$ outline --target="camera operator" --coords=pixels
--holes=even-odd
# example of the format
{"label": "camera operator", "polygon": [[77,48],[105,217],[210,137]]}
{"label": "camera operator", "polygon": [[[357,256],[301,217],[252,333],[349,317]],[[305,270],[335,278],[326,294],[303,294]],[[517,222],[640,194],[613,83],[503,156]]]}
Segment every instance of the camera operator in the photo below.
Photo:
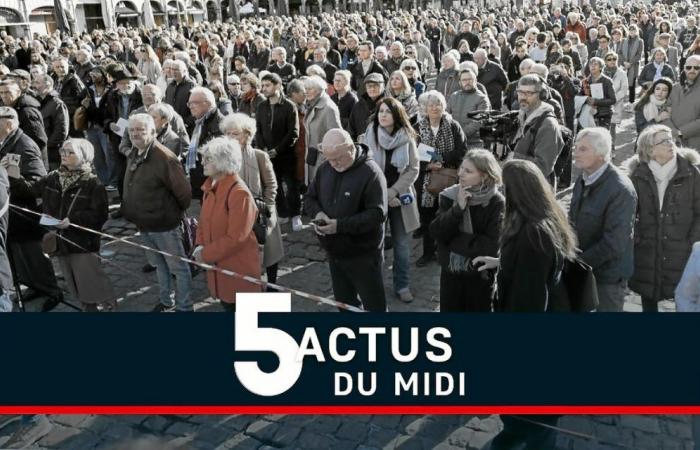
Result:
{"label": "camera operator", "polygon": [[479,110],[489,110],[491,105],[488,96],[484,93],[476,89],[476,83],[477,75],[470,69],[461,70],[459,77],[461,89],[450,96],[447,106],[447,110],[461,126],[467,139],[467,148],[476,148],[483,145],[480,135],[480,125],[479,121],[468,117],[468,113]]}
{"label": "camera operator", "polygon": [[555,186],[554,164],[564,145],[561,129],[554,112],[553,106],[546,102],[547,97],[546,86],[543,80],[537,75],[530,73],[519,80],[517,92],[520,109],[518,117],[519,125],[514,141],[514,153],[513,158],[529,160],[536,164],[551,184]]}
{"label": "camera operator", "polygon": [[574,100],[580,89],[580,82],[578,78],[572,77],[573,71],[573,66],[571,58],[567,56],[562,56],[557,62],[550,67],[550,75],[548,79],[548,85],[554,90],[559,93],[562,99],[564,107],[564,123],[570,130],[574,130],[575,106]]}

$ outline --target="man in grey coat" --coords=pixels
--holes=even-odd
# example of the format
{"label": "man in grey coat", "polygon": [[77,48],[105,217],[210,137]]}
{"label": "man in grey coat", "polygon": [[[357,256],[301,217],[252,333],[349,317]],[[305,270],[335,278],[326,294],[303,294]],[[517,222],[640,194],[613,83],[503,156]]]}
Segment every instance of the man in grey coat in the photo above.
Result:
{"label": "man in grey coat", "polygon": [[518,118],[519,126],[514,139],[515,144],[513,158],[530,160],[537,165],[552,185],[556,184],[554,168],[557,159],[564,145],[563,136],[552,106],[545,102],[546,98],[545,85],[541,77],[534,74],[529,74],[520,78],[517,90],[518,100],[520,107]]}
{"label": "man in grey coat", "polygon": [[480,110],[490,110],[490,102],[488,96],[476,88],[477,75],[470,69],[461,70],[459,77],[461,89],[453,93],[448,100],[447,110],[460,125],[464,132],[467,139],[468,148],[475,148],[483,145],[479,132],[480,128],[479,121],[468,117],[468,113]]}
{"label": "man in grey coat", "polygon": [[637,195],[631,180],[610,163],[612,143],[611,136],[607,128],[595,127],[579,131],[573,156],[575,164],[582,172],[575,183],[570,206],[569,217],[572,226],[576,232],[582,253],[581,258],[592,267],[596,279],[599,302],[598,311],[605,312],[622,312],[627,281],[633,273],[633,232],[637,201]]}
{"label": "man in grey coat", "polygon": [[685,77],[685,81],[674,85],[670,95],[672,128],[675,135],[679,137],[683,145],[700,151],[700,82],[698,82],[698,76],[700,73],[700,55],[693,55],[687,58],[684,68]]}
{"label": "man in grey coat", "polygon": [[624,68],[627,73],[629,89],[629,102],[634,103],[635,99],[636,81],[639,70],[640,61],[644,53],[644,42],[639,36],[639,30],[635,24],[629,26],[629,36],[622,41],[619,52],[619,62]]}

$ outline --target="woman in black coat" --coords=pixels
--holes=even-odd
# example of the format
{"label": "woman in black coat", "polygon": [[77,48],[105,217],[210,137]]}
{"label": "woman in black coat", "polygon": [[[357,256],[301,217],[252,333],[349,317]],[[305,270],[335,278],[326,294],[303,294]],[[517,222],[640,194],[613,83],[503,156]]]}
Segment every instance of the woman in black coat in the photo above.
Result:
{"label": "woman in black coat", "polygon": [[[505,214],[501,236],[500,259],[486,256],[475,258],[474,263],[482,271],[498,267],[497,280],[497,300],[494,310],[506,312],[547,312],[566,309],[566,298],[559,293],[563,286],[560,282],[564,261],[575,258],[576,236],[568,221],[565,211],[557,202],[554,194],[547,181],[534,163],[524,160],[511,160],[503,166],[503,176],[506,198]],[[517,416],[500,415],[505,428],[492,441],[491,450],[507,450],[524,447],[528,449],[555,449],[556,430],[520,420]],[[540,416],[529,416],[532,420],[556,427],[560,415],[544,415]]]}
{"label": "woman in black coat", "polygon": [[642,130],[637,143],[637,155],[625,163],[638,196],[638,202],[634,233],[634,272],[629,282],[630,288],[642,296],[642,308],[644,312],[658,312],[658,301],[673,298],[675,288],[680,279],[694,242],[700,241],[700,168],[700,157],[695,150],[676,148],[671,129],[664,125],[652,125]]}
{"label": "woman in black coat", "polygon": [[497,191],[501,181],[501,169],[492,153],[482,149],[475,149],[468,152],[459,168],[459,182],[443,191],[439,196],[440,211],[430,227],[430,232],[437,242],[438,248],[438,257],[441,267],[440,290],[440,312],[490,312],[491,308],[494,278],[491,272],[478,272],[472,263],[472,258],[483,255],[497,257],[501,225],[505,203],[504,197]]}
{"label": "woman in black coat", "polygon": [[69,226],[73,224],[99,231],[107,220],[108,213],[107,191],[92,171],[91,164],[95,153],[90,142],[84,139],[69,138],[60,149],[61,167],[42,178],[33,182],[22,179],[19,172],[8,168],[8,175],[16,180],[13,184],[23,194],[42,198],[43,213],[61,221],[55,225],[56,239],[55,251],[52,256],[57,256],[69,291],[73,297],[81,302],[84,311],[97,311],[98,304],[109,303],[114,310],[116,302],[109,279],[102,269],[96,254],[100,248],[100,236]]}

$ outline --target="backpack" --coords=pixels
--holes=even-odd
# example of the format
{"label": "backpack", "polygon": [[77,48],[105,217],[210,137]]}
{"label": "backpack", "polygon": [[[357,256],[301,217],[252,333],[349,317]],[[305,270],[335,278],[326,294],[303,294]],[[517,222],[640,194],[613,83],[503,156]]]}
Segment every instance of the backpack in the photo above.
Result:
{"label": "backpack", "polygon": [[523,134],[532,133],[532,144],[528,151],[528,155],[534,155],[534,139],[545,119],[549,117],[553,118],[557,121],[558,129],[563,141],[563,145],[559,153],[555,162],[553,174],[554,180],[549,181],[559,180],[557,185],[567,187],[571,184],[572,155],[574,140],[573,132],[567,127],[560,124],[552,111],[545,113],[539,117],[529,125]]}

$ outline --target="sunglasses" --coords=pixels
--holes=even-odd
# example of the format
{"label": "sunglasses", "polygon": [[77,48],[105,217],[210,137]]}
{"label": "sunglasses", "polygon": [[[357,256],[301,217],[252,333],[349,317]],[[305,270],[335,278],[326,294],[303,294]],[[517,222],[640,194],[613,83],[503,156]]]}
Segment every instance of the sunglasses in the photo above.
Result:
{"label": "sunglasses", "polygon": [[700,66],[696,65],[686,65],[685,68],[685,70],[689,70],[700,71]]}
{"label": "sunglasses", "polygon": [[405,69],[403,70],[409,70],[413,71],[417,69],[418,68],[414,67],[407,66],[403,68]]}
{"label": "sunglasses", "polygon": [[610,58],[606,58],[606,61],[617,61],[617,58],[612,57]]}

